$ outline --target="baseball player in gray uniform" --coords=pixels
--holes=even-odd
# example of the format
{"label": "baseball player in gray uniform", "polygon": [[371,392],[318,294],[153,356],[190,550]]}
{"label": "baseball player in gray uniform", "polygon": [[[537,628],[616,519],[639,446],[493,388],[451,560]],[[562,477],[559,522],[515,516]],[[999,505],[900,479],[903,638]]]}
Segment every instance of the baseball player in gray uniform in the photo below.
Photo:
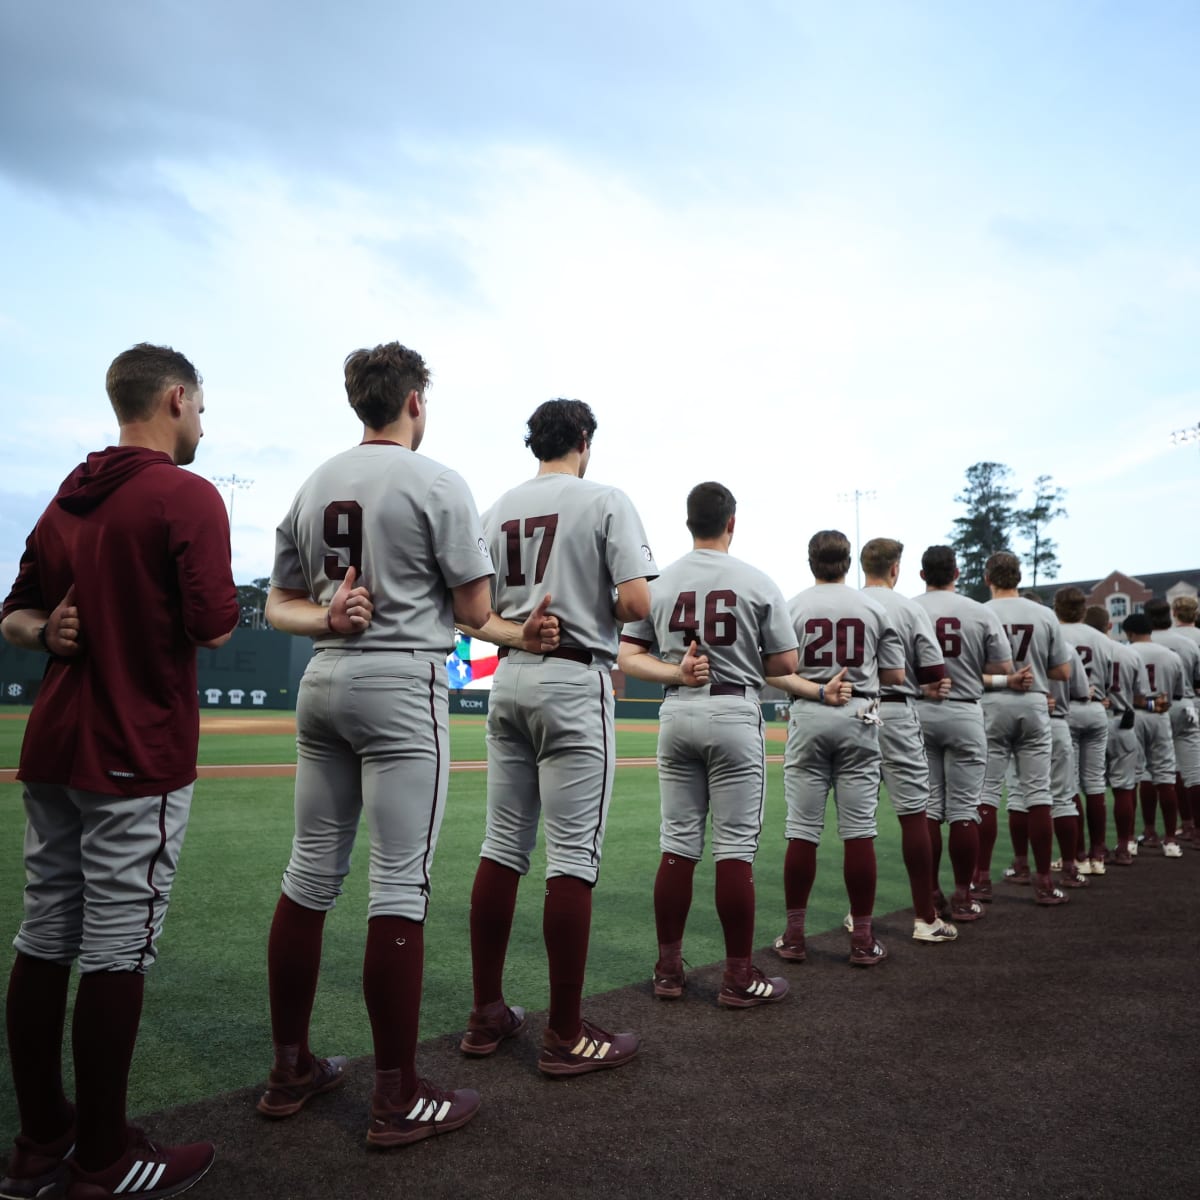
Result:
{"label": "baseball player in gray uniform", "polygon": [[882,778],[901,827],[902,856],[909,879],[914,911],[913,939],[927,944],[955,940],[958,930],[938,914],[935,903],[932,846],[927,812],[931,796],[930,771],[916,706],[920,697],[948,695],[950,681],[932,624],[921,606],[895,592],[904,545],[894,539],[874,538],[863,546],[860,558],[865,578],[865,592],[883,606],[903,645],[905,656],[905,681],[901,686],[881,687],[879,713],[882,723],[879,732]]}
{"label": "baseball player in gray uniform", "polygon": [[[1027,841],[1035,859],[1034,897],[1036,904],[1049,907],[1067,903],[1066,893],[1055,885],[1050,872],[1053,845],[1052,802],[1050,783],[1052,736],[1046,698],[1051,679],[1069,680],[1071,659],[1076,653],[1063,640],[1058,622],[1041,606],[1018,595],[1021,576],[1019,559],[1007,551],[991,555],[985,566],[985,579],[993,596],[988,606],[1002,622],[1009,639],[1013,663],[1019,672],[1029,667],[1029,692],[1014,691],[1007,681],[984,695],[984,711],[988,740],[988,761],[982,805],[998,810],[1009,757],[1014,756],[1027,812],[1009,810],[1009,824],[1015,850]],[[1030,880],[1026,858],[1018,853],[1008,879],[1022,883]],[[991,865],[981,861],[981,872]]]}
{"label": "baseball player in gray uniform", "polygon": [[[1196,689],[1200,682],[1200,646],[1181,629],[1172,627],[1171,607],[1166,600],[1151,600],[1145,605],[1144,612],[1153,625],[1152,640],[1173,650],[1180,657],[1182,669],[1180,693],[1172,697],[1172,705],[1169,711],[1177,765],[1176,791],[1182,828],[1190,830],[1193,825],[1192,797],[1200,790],[1200,721],[1196,708]],[[1177,827],[1178,838],[1182,841],[1183,831]]]}
{"label": "baseball player in gray uniform", "polygon": [[766,976],[752,961],[755,897],[752,869],[761,831],[766,793],[765,737],[758,695],[765,675],[793,674],[797,667],[796,639],[782,592],[764,573],[728,554],[736,523],[734,495],[717,481],[697,485],[687,497],[687,523],[694,550],[666,568],[652,584],[649,618],[623,627],[617,665],[628,675],[665,686],[657,754],[662,817],[660,841],[662,855],[653,890],[659,956],[652,976],[655,995],[665,999],[679,998],[685,985],[681,946],[692,897],[694,869],[703,852],[706,824],[711,813],[716,905],[726,944],[726,964],[718,1004],[740,1009],[783,1000],[789,988],[786,979]]}
{"label": "baseball player in gray uniform", "polygon": [[[873,933],[872,918],[877,878],[874,845],[880,776],[878,694],[880,686],[901,686],[905,678],[904,648],[884,608],[867,594],[844,585],[850,562],[850,543],[841,531],[827,530],[816,533],[809,541],[808,559],[816,584],[789,600],[789,612],[800,650],[798,678],[819,685],[818,700],[791,704],[784,768],[787,849],[784,874],[787,927],[775,943],[776,952],[788,961],[805,961],[805,921],[808,898],[814,881],[828,793],[833,789],[844,853],[844,876],[851,908],[851,965],[868,967],[884,961],[888,953]],[[843,669],[854,694],[850,703],[834,709],[823,703],[830,680]],[[793,676],[767,679],[804,702],[808,695]]]}
{"label": "baseball player in gray uniform", "polygon": [[[1171,601],[1171,610],[1174,621],[1171,632],[1189,639],[1200,650],[1200,629],[1196,625],[1198,606],[1196,599],[1190,596],[1179,596]],[[1184,792],[1190,816],[1184,816],[1181,822],[1180,841],[1195,843],[1196,818],[1200,816],[1200,787],[1184,786]],[[1196,702],[1196,707],[1200,709],[1200,698]]]}
{"label": "baseball player in gray uniform", "polygon": [[[521,1026],[524,1014],[504,1002],[502,975],[520,877],[528,872],[540,814],[544,824],[547,870],[543,926],[550,974],[550,1010],[538,1067],[545,1075],[566,1076],[625,1065],[636,1054],[640,1041],[634,1033],[609,1033],[581,1017],[581,1000],[591,919],[591,891],[597,880],[615,763],[611,671],[617,652],[619,623],[643,620],[650,611],[649,581],[658,574],[640,519],[623,491],[584,479],[597,422],[588,404],[559,398],[542,404],[529,419],[526,443],[539,462],[538,475],[504,494],[483,517],[487,541],[497,565],[492,624],[465,632],[502,644],[489,704],[486,832],[472,895],[470,926],[475,1000],[461,1048],[468,1055],[486,1056]],[[494,621],[522,622],[548,606],[557,621],[561,643],[547,655],[522,651],[495,634]]]}
{"label": "baseball player in gray uniform", "polygon": [[302,485],[277,532],[276,556],[265,614],[276,629],[313,639],[315,651],[302,679],[297,704],[296,833],[270,935],[268,961],[275,1062],[258,1110],[268,1117],[283,1118],[341,1082],[345,1059],[315,1057],[308,1046],[309,1019],[318,979],[324,920],[342,889],[361,815],[371,833],[370,884],[363,989],[374,1041],[375,1082],[367,1140],[377,1146],[401,1145],[459,1128],[476,1114],[480,1097],[472,1090],[445,1091],[416,1076],[415,1059],[424,957],[423,927],[429,899],[431,862],[446,801],[449,761],[446,656],[454,644],[454,622],[486,623],[492,565],[471,494],[458,474],[417,453],[425,429],[428,370],[420,355],[396,342],[352,353],[345,361],[346,394],[364,429],[363,443],[330,458]]}
{"label": "baseball player in gray uniform", "polygon": [[1152,692],[1144,663],[1134,648],[1111,638],[1112,620],[1104,606],[1089,606],[1084,613],[1084,623],[1108,637],[1112,663],[1106,690],[1109,726],[1106,747],[1106,778],[1113,792],[1113,811],[1116,834],[1116,848],[1108,861],[1121,866],[1130,866],[1137,849],[1135,836],[1136,790],[1138,778],[1138,739],[1135,730],[1135,708],[1142,708]]}
{"label": "baseball player in gray uniform", "polygon": [[[948,847],[955,885],[948,909],[957,921],[978,920],[982,912],[978,903],[993,900],[992,882],[987,871],[977,873],[981,836],[979,807],[987,766],[987,738],[980,701],[986,679],[1012,679],[1018,688],[1023,680],[1014,676],[1007,637],[996,615],[983,605],[954,591],[959,572],[952,547],[931,545],[923,554],[921,575],[928,590],[913,601],[930,617],[952,687],[941,697],[924,696],[917,707],[929,766],[931,793],[927,814],[932,848],[931,879],[937,896],[944,902],[938,882],[942,842],[941,823],[949,822]],[[992,809],[992,841],[995,833],[995,813]]]}
{"label": "baseball player in gray uniform", "polygon": [[[1152,640],[1153,622],[1143,613],[1134,613],[1124,620],[1123,629],[1132,647],[1145,665],[1149,687],[1153,695],[1162,697],[1168,710],[1162,712],[1163,704],[1154,705],[1152,696],[1147,697],[1146,706],[1137,710],[1135,726],[1146,769],[1150,775],[1156,799],[1162,810],[1165,830],[1162,842],[1163,855],[1173,858],[1183,857],[1176,831],[1178,804],[1176,788],[1176,761],[1170,714],[1177,702],[1174,698],[1182,695],[1184,668],[1180,656],[1167,646]],[[1154,825],[1148,823],[1151,833]]]}
{"label": "baseball player in gray uniform", "polygon": [[[1054,596],[1054,608],[1064,639],[1075,648],[1085,667],[1090,687],[1089,699],[1073,697],[1067,719],[1077,763],[1078,787],[1085,797],[1086,809],[1080,809],[1080,839],[1074,855],[1080,875],[1104,875],[1107,852],[1105,845],[1107,744],[1109,720],[1103,703],[1112,675],[1113,656],[1111,640],[1082,621],[1087,607],[1085,594],[1078,588],[1060,588]],[[1084,841],[1083,819],[1086,813],[1087,837]]]}

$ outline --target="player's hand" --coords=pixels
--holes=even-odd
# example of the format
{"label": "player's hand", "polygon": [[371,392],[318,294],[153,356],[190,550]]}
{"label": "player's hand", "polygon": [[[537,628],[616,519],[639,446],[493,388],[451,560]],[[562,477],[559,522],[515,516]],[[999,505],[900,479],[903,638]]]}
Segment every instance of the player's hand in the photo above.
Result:
{"label": "player's hand", "polygon": [[943,700],[948,697],[952,688],[952,680],[948,675],[933,683],[922,686],[922,691],[927,698],[935,700]]}
{"label": "player's hand", "polygon": [[1032,668],[1029,664],[1019,670],[1007,676],[1007,688],[1022,692],[1028,692],[1031,688],[1033,683]]}
{"label": "player's hand", "polygon": [[1105,710],[1111,710],[1111,699],[1107,694],[1099,701]]}
{"label": "player's hand", "polygon": [[837,674],[824,684],[825,691],[824,704],[837,707],[845,705],[852,697],[853,685],[845,679],[847,669],[843,667]]}
{"label": "player's hand", "polygon": [[373,614],[373,604],[368,590],[362,586],[355,586],[358,571],[351,565],[334,595],[327,613],[327,623],[331,631],[342,636],[350,636],[360,633],[370,625]]}
{"label": "player's hand", "polygon": [[693,688],[703,686],[709,683],[709,661],[707,655],[699,654],[699,643],[694,640],[688,644],[680,664],[681,680],[682,685]]}
{"label": "player's hand", "polygon": [[1154,712],[1159,714],[1167,712],[1170,707],[1170,699],[1164,694],[1156,694],[1154,701]]}
{"label": "player's hand", "polygon": [[72,583],[66,594],[47,619],[44,634],[45,644],[50,653],[57,657],[66,658],[77,656],[83,649],[82,629],[78,609],[75,603],[75,589]]}
{"label": "player's hand", "polygon": [[529,652],[545,654],[559,647],[561,631],[558,617],[548,612],[552,599],[551,595],[547,594],[522,625],[521,636],[521,648]]}

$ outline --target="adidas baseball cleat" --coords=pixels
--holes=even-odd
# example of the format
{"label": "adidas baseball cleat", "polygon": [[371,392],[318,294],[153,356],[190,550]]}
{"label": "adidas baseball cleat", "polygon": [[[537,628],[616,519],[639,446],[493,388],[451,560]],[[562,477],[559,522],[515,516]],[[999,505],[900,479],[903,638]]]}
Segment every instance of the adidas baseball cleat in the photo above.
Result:
{"label": "adidas baseball cleat", "polygon": [[1037,905],[1047,907],[1064,905],[1068,903],[1068,898],[1065,892],[1054,885],[1052,878],[1048,875],[1037,879],[1034,885],[1034,900]]}
{"label": "adidas baseball cleat", "polygon": [[416,1094],[399,1106],[393,1106],[386,1096],[377,1092],[372,1096],[371,1117],[366,1139],[370,1145],[384,1148],[409,1144],[461,1128],[475,1116],[480,1106],[480,1095],[472,1089],[440,1090],[427,1080],[419,1079]]}
{"label": "adidas baseball cleat", "polygon": [[1179,858],[1183,857],[1183,851],[1181,845],[1177,842],[1173,841],[1163,843],[1162,850],[1164,856],[1171,858]]}
{"label": "adidas baseball cleat", "polygon": [[952,897],[951,904],[951,913],[953,921],[960,922],[973,922],[983,919],[985,914],[981,903],[968,893],[965,894],[956,890]]}
{"label": "adidas baseball cleat", "polygon": [[852,942],[848,961],[851,966],[868,967],[879,964],[888,957],[885,947],[872,934],[869,940],[857,943]]}
{"label": "adidas baseball cleat", "polygon": [[1023,886],[1029,886],[1032,881],[1028,865],[1022,865],[1015,863],[1011,866],[1005,869],[1003,875],[1005,883]]}
{"label": "adidas baseball cleat", "polygon": [[543,1033],[543,1049],[538,1061],[538,1069],[544,1074],[557,1077],[575,1075],[623,1066],[635,1056],[640,1046],[640,1038],[634,1033],[610,1034],[584,1019],[578,1036],[564,1041],[548,1027]]}
{"label": "adidas baseball cleat", "polygon": [[70,1164],[71,1180],[64,1195],[67,1200],[110,1200],[115,1196],[136,1197],[140,1200],[161,1200],[183,1194],[195,1185],[209,1170],[215,1158],[214,1146],[206,1142],[174,1146],[157,1146],[139,1129],[130,1126],[128,1148],[117,1162],[98,1172],[83,1171],[73,1160]]}
{"label": "adidas baseball cleat", "polygon": [[343,1055],[326,1058],[313,1058],[311,1068],[306,1072],[300,1073],[279,1067],[273,1068],[269,1076],[268,1087],[258,1102],[257,1109],[261,1114],[274,1119],[284,1118],[295,1114],[314,1096],[330,1091],[342,1084],[347,1060]]}
{"label": "adidas baseball cleat", "polygon": [[992,903],[994,898],[992,881],[989,876],[974,880],[970,885],[970,894],[973,899],[983,903]]}
{"label": "adidas baseball cleat", "polygon": [[936,916],[932,923],[926,922],[920,919],[915,919],[912,937],[915,941],[929,943],[938,943],[955,941],[957,937],[957,927]]}
{"label": "adidas baseball cleat", "polygon": [[773,949],[778,956],[787,961],[802,963],[806,961],[806,946],[804,934],[796,934],[789,930],[776,938],[773,944]]}
{"label": "adidas baseball cleat", "polygon": [[660,957],[655,966],[652,978],[654,996],[663,999],[675,999],[681,997],[685,986],[685,976],[682,957],[676,957],[665,959]]}
{"label": "adidas baseball cleat", "polygon": [[28,1200],[62,1196],[71,1175],[66,1160],[74,1149],[75,1129],[73,1124],[60,1138],[48,1143],[36,1143],[19,1133],[15,1140],[15,1146],[8,1163],[7,1173],[0,1181],[0,1196],[8,1200]]}
{"label": "adidas baseball cleat", "polygon": [[490,1055],[496,1051],[502,1041],[514,1036],[524,1028],[526,1021],[525,1010],[519,1006],[508,1006],[501,999],[480,1010],[472,1010],[469,1016],[468,1028],[460,1043],[460,1050],[463,1054],[474,1057],[482,1057]]}
{"label": "adidas baseball cleat", "polygon": [[746,972],[726,972],[718,997],[718,1005],[725,1007],[746,1008],[782,1001],[789,993],[789,983],[781,977],[768,977],[757,967],[751,965]]}

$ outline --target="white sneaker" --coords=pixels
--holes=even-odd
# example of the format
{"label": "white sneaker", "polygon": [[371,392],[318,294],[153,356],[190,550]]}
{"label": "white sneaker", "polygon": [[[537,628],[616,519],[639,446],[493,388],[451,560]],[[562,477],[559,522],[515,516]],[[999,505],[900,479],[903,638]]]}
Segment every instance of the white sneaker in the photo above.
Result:
{"label": "white sneaker", "polygon": [[848,913],[843,920],[842,924],[845,931],[852,934],[854,929],[852,914]]}
{"label": "white sneaker", "polygon": [[1090,875],[1094,873],[1091,861],[1086,858],[1081,860],[1076,860],[1076,865],[1077,873],[1081,875]]}
{"label": "white sneaker", "polygon": [[1132,840],[1126,843],[1128,852],[1132,857],[1136,857],[1138,854],[1138,844],[1136,840]]}
{"label": "white sneaker", "polygon": [[1106,875],[1106,867],[1104,861],[1100,859],[1092,859],[1090,862],[1090,873],[1093,875],[1102,876]]}
{"label": "white sneaker", "polygon": [[1060,857],[1059,859],[1053,859],[1050,865],[1050,870],[1053,872],[1058,872],[1062,871],[1063,861]]}
{"label": "white sneaker", "polygon": [[1178,842],[1169,842],[1163,844],[1163,851],[1164,857],[1179,858],[1183,858],[1183,853],[1182,848]]}
{"label": "white sneaker", "polygon": [[912,938],[917,941],[933,943],[954,941],[957,937],[957,929],[955,925],[944,921],[936,916],[933,922],[929,923],[919,919],[915,919]]}

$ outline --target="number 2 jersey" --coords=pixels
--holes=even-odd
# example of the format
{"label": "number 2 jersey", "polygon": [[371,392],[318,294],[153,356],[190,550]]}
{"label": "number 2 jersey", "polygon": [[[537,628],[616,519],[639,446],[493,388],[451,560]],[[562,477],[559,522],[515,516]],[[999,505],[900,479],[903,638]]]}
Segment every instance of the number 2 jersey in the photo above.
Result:
{"label": "number 2 jersey", "polygon": [[627,496],[617,488],[556,471],[535,476],[502,495],[483,517],[486,541],[497,569],[493,590],[495,611],[503,618],[522,624],[547,593],[552,597],[549,611],[560,619],[560,646],[589,652],[594,665],[608,671],[614,666],[620,627],[613,610],[616,585],[638,578],[654,579],[658,573],[641,520]]}
{"label": "number 2 jersey", "polygon": [[775,583],[760,570],[720,550],[695,549],[667,567],[651,586],[651,612],[648,619],[625,626],[620,638],[649,648],[656,647],[662,660],[678,664],[692,640],[700,643],[699,652],[709,657],[710,684],[741,686],[755,692],[763,686],[763,655],[788,652],[796,647],[797,640],[783,595]]}
{"label": "number 2 jersey", "polygon": [[351,564],[358,569],[358,583],[368,588],[374,608],[371,624],[362,633],[346,637],[331,633],[313,640],[315,649],[347,645],[357,650],[419,650],[448,652],[455,645],[451,589],[494,574],[476,507],[465,481],[454,471],[395,442],[365,442],[327,460],[304,482],[276,533],[276,553],[270,586],[306,592],[317,602],[328,606]]}
{"label": "number 2 jersey", "polygon": [[904,647],[884,607],[866,594],[842,584],[822,583],[800,592],[789,601],[789,614],[800,652],[798,674],[816,683],[828,682],[843,666],[856,695],[874,698],[879,692],[878,669],[902,670],[906,667]]}

